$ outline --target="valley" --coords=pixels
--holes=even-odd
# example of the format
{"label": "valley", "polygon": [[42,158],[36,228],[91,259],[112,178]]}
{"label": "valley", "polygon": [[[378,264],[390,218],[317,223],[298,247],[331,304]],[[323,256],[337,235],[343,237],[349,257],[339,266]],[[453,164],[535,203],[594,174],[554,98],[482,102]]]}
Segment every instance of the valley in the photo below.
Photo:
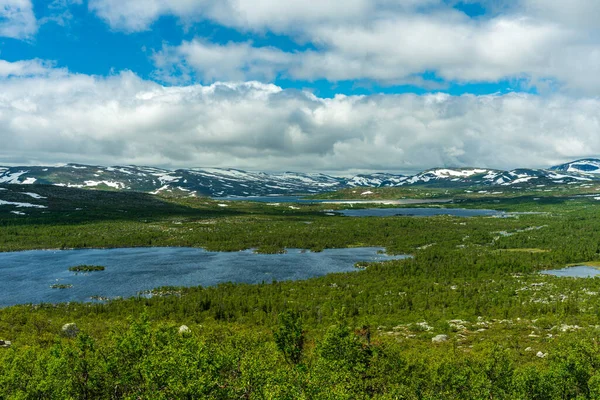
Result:
{"label": "valley", "polygon": [[[600,279],[551,276],[541,272],[576,265],[597,265],[600,261],[600,187],[593,182],[547,186],[418,186],[347,188],[315,197],[331,199],[361,199],[358,203],[284,202],[264,202],[213,198],[185,192],[146,193],[127,190],[102,190],[40,184],[0,183],[0,275],[3,255],[28,257],[31,250],[55,249],[82,255],[63,262],[48,261],[36,271],[36,259],[28,260],[27,275],[41,281],[51,295],[66,300],[14,304],[0,309],[0,339],[11,342],[10,347],[0,349],[0,392],[10,398],[252,398],[511,399],[595,398],[600,392],[600,361],[597,338],[600,333]],[[83,283],[117,279],[124,283],[141,281],[144,274],[179,274],[178,251],[212,251],[226,262],[232,277],[219,282],[165,283],[122,298],[99,292],[75,302],[69,296]],[[236,283],[235,257],[289,257],[291,270],[319,268],[316,260],[330,251],[378,248],[390,255],[411,255],[400,260],[360,260],[360,269],[347,262],[343,271],[294,280],[288,277],[264,279],[265,265],[259,262],[247,273],[253,280]],[[495,211],[484,215],[379,216],[361,217],[343,216],[342,210],[389,210],[398,208],[432,211],[448,210]],[[154,272],[134,255],[161,249],[170,253]],[[81,264],[106,266],[106,270],[76,275],[67,268]],[[101,249],[123,254],[122,274]],[[10,279],[17,294],[29,290],[17,271]],[[401,205],[376,202],[382,199],[419,199],[422,203]],[[202,268],[201,256],[190,256],[189,271]],[[432,199],[452,199],[444,203],[427,203]],[[51,290],[50,284],[70,286]]]}

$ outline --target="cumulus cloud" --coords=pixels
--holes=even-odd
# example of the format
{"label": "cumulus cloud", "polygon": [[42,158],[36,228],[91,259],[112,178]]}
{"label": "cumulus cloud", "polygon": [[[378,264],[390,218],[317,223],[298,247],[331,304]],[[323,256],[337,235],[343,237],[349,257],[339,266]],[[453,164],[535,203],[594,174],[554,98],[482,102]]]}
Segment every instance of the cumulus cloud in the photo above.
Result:
{"label": "cumulus cloud", "polygon": [[18,39],[26,39],[32,37],[37,31],[37,22],[33,10],[33,6],[31,0],[0,0],[0,37],[8,37]]}
{"label": "cumulus cloud", "polygon": [[213,44],[203,40],[198,39],[188,42],[184,42],[179,46],[163,46],[162,50],[153,55],[154,62],[158,70],[155,75],[165,81],[189,80],[195,75],[205,82],[210,82],[222,80],[250,80],[255,79],[265,81],[270,81],[289,67],[292,61],[293,55],[271,47],[253,47],[251,43],[229,43],[225,45]]}
{"label": "cumulus cloud", "polygon": [[108,77],[97,77],[63,72],[56,74],[33,74],[0,78],[0,163],[28,160],[39,164],[70,161],[106,164],[134,164],[176,167],[210,166],[243,168],[254,170],[310,170],[331,172],[353,170],[416,171],[434,166],[541,167],[582,156],[600,153],[599,120],[600,100],[593,98],[575,99],[558,95],[548,97],[520,94],[497,96],[452,96],[444,94],[412,95],[337,96],[333,99],[319,98],[310,93],[283,89],[274,85],[254,82],[182,86],[164,86],[142,79],[130,72]]}

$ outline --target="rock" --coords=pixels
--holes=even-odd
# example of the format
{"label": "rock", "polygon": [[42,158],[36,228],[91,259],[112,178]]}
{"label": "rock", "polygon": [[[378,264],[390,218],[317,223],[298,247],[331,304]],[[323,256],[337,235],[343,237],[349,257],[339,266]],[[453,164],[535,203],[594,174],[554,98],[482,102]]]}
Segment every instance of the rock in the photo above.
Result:
{"label": "rock", "polygon": [[433,338],[432,337],[432,342],[435,343],[439,343],[446,342],[448,339],[448,335],[442,334],[440,335],[438,335]]}
{"label": "rock", "polygon": [[75,323],[68,323],[64,325],[63,325],[61,330],[63,335],[70,338],[73,338],[77,336],[80,330],[79,329]]}
{"label": "rock", "polygon": [[191,333],[191,329],[187,326],[185,325],[181,325],[178,330],[179,334],[187,334]]}
{"label": "rock", "polygon": [[530,347],[528,347],[524,350],[527,352],[530,352],[534,350]]}
{"label": "rock", "polygon": [[547,355],[547,353],[544,353],[540,351],[538,351],[536,355],[539,358],[545,358]]}
{"label": "rock", "polygon": [[11,341],[0,340],[0,348],[10,348],[12,344]]}

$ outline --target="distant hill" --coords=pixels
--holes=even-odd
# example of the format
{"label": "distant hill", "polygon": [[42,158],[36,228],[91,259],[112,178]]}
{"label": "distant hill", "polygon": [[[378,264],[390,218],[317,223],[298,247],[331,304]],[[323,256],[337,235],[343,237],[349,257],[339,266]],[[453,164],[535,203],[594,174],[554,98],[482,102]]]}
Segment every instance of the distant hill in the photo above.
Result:
{"label": "distant hill", "polygon": [[588,173],[596,174],[600,174],[600,159],[582,159],[560,165],[550,168],[551,170],[558,171],[573,173],[579,173],[590,174]]}
{"label": "distant hill", "polygon": [[349,178],[332,176],[318,173],[301,173],[293,172],[275,173],[251,172],[235,169],[199,168],[171,170],[139,166],[116,166],[110,167],[75,164],[68,164],[60,166],[34,166],[0,167],[0,184],[42,184],[81,188],[135,191],[157,194],[163,192],[179,192],[217,197],[230,196],[262,196],[271,195],[312,194],[352,187],[389,187],[419,185],[445,188],[483,186],[509,186],[516,187],[534,185],[538,186],[595,182],[600,180],[600,160],[584,159],[546,169],[517,169],[505,171],[482,168],[439,168],[427,170],[412,176],[385,173],[361,174]]}

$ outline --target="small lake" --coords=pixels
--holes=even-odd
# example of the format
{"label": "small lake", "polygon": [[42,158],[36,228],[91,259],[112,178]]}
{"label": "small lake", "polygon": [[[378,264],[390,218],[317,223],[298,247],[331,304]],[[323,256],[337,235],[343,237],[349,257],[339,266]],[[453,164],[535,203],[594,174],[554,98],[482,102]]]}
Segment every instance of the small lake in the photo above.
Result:
{"label": "small lake", "polygon": [[504,216],[505,213],[493,210],[477,209],[443,208],[375,208],[371,209],[354,209],[336,210],[335,212],[339,213],[345,216],[356,217],[379,217],[402,216],[418,216],[425,217],[429,216],[446,215],[462,217],[487,216]]}
{"label": "small lake", "polygon": [[[136,296],[140,291],[149,290],[163,286],[210,286],[225,282],[252,283],[306,279],[331,273],[356,271],[354,264],[359,261],[381,261],[406,258],[407,256],[390,256],[379,253],[385,249],[371,248],[329,249],[317,253],[289,248],[286,254],[256,254],[251,250],[235,252],[212,252],[197,248],[126,248],[116,249],[48,250],[0,253],[0,306],[30,303],[53,303],[77,301],[90,301],[93,295],[111,298]],[[106,266],[104,271],[77,274],[67,269],[82,264]],[[72,284],[72,289],[51,289],[52,284]]]}
{"label": "small lake", "polygon": [[541,274],[550,275],[560,277],[588,278],[593,277],[600,275],[600,271],[599,269],[587,266],[574,266],[556,270],[550,270],[542,271]]}

